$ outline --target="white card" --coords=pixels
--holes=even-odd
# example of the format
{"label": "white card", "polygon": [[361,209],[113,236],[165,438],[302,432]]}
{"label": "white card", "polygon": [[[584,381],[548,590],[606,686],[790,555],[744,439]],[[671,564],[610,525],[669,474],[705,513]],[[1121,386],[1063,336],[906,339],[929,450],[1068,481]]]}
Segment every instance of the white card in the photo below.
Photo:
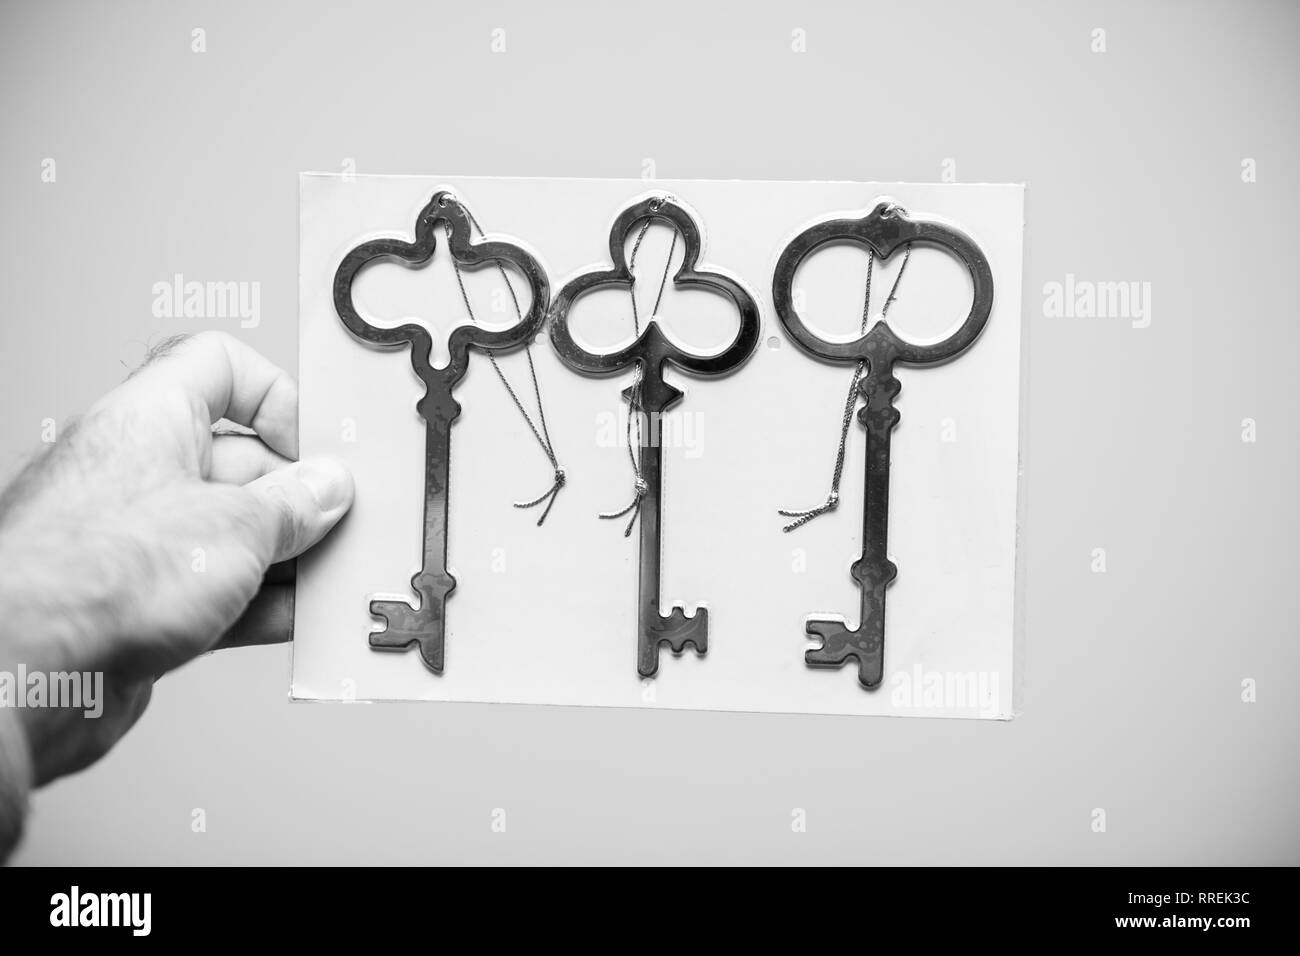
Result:
{"label": "white card", "polygon": [[[299,560],[291,696],[311,700],[431,700],[844,714],[1009,718],[1018,711],[1022,641],[1017,547],[1020,530],[1023,186],[996,185],[343,176],[304,173],[301,179],[300,366],[302,455],[335,454],[351,465],[358,489],[353,511],[322,545]],[[416,652],[376,652],[369,647],[371,597],[399,595],[417,601],[408,583],[421,564],[425,429],[414,407],[423,393],[406,348],[382,352],[350,336],[334,309],[331,284],[342,257],[363,241],[383,236],[412,240],[417,215],[438,188],[452,188],[492,237],[522,244],[538,257],[555,291],[578,272],[609,267],[609,228],[621,209],[652,191],[673,194],[697,216],[704,238],[700,268],[719,268],[742,283],[759,304],[764,329],[756,353],[739,371],[719,379],[667,372],[686,396],[665,416],[662,606],[709,607],[708,654],[661,652],[658,674],[650,681],[637,674],[637,530],[595,516],[627,506],[634,494],[620,393],[633,374],[587,377],[562,365],[544,334],[532,347],[548,424],[567,482],[542,528],[537,511],[512,507],[548,488],[553,471],[484,354],[471,352],[469,372],[453,394],[463,409],[452,430],[448,564],[458,583],[447,603],[445,670],[436,676]],[[812,508],[827,498],[851,366],[826,364],[800,351],[781,327],[772,307],[772,269],[789,239],[817,220],[867,214],[884,197],[901,203],[912,216],[944,219],[974,238],[991,264],[995,292],[989,324],[969,350],[941,367],[898,366],[900,422],[892,438],[888,552],[899,573],[888,593],[884,681],[875,691],[861,688],[853,662],[835,671],[805,666],[805,618],[836,612],[856,625],[860,600],[848,568],[861,553],[865,434],[856,421],[850,429],[839,508],[786,535],[776,510]],[[417,320],[433,330],[436,365],[445,361],[446,334],[468,316],[442,241],[429,265],[418,270],[384,262],[366,268],[354,288],[356,307],[377,326]],[[938,248],[915,250],[888,316],[897,333],[916,341],[937,341],[964,319],[972,296],[965,268]],[[861,323],[867,252],[846,244],[815,253],[795,276],[796,305],[809,325],[832,338],[854,339]],[[705,353],[729,341],[737,320],[726,300],[707,292],[675,290],[670,279],[657,314],[674,340]],[[628,293],[603,289],[575,303],[571,322],[587,346],[615,346],[633,339]],[[496,270],[465,271],[465,286],[480,324],[504,329],[517,318]],[[655,227],[639,252],[637,294],[642,321],[650,314],[669,245],[669,231]],[[534,408],[525,355],[502,355],[499,364],[530,411]],[[870,313],[878,317],[902,257],[875,264]],[[525,310],[527,286],[512,275]]]}

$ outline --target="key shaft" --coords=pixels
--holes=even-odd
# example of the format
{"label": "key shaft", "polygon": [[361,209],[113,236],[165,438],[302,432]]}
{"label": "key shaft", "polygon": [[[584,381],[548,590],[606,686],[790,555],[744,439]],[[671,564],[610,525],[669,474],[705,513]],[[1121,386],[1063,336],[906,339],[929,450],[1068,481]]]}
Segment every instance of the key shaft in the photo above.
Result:
{"label": "key shaft", "polygon": [[897,568],[887,555],[891,437],[900,416],[892,404],[902,386],[886,365],[879,374],[872,370],[860,381],[859,390],[866,402],[857,416],[866,433],[862,553],[849,569],[860,590],[860,612],[857,628],[849,628],[844,621],[832,619],[810,619],[806,626],[807,634],[822,639],[822,647],[806,651],[805,659],[808,666],[838,668],[852,659],[857,661],[859,682],[866,688],[878,687],[883,677],[886,590],[897,575]]}
{"label": "key shaft", "polygon": [[421,569],[411,578],[411,586],[419,597],[418,608],[402,600],[377,599],[370,602],[369,612],[384,623],[384,629],[370,633],[369,642],[372,649],[402,651],[416,645],[426,666],[435,673],[442,674],[445,656],[446,600],[457,584],[447,568],[451,427],[461,410],[448,390],[435,385],[419,406],[421,416],[426,420],[424,501]]}
{"label": "key shaft", "polygon": [[[637,655],[638,673],[647,679],[658,672],[660,647],[666,645],[674,654],[682,654],[689,645],[700,655],[707,654],[708,608],[700,608],[692,615],[687,615],[683,607],[674,604],[667,616],[661,613],[663,459],[662,454],[662,415],[683,397],[684,393],[663,381],[662,368],[656,363],[645,363],[648,367],[642,382],[642,409],[649,420],[649,427],[640,429],[640,467],[646,490],[641,501],[638,519],[640,534],[638,648]],[[635,407],[629,413],[637,414]]]}

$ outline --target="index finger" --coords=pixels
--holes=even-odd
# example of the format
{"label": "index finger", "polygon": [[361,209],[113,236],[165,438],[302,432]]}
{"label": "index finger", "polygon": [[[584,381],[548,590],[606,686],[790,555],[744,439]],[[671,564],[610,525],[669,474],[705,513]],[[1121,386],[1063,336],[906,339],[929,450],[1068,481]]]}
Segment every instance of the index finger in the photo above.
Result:
{"label": "index finger", "polygon": [[298,458],[298,436],[297,421],[298,393],[296,383],[290,375],[242,341],[225,333],[208,331],[178,340],[156,351],[147,364],[116,390],[116,397],[149,402],[157,400],[156,392],[160,387],[180,389],[203,404],[212,423],[224,418],[253,429],[267,445],[287,458]]}

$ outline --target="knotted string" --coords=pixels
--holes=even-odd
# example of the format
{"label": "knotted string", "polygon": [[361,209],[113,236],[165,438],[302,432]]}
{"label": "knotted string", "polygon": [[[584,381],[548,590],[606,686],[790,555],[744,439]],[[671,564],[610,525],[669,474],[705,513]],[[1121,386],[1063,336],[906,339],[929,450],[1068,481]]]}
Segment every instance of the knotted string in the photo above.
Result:
{"label": "knotted string", "polygon": [[[598,514],[601,519],[617,519],[631,512],[632,516],[624,532],[624,537],[629,537],[639,515],[641,503],[648,492],[648,486],[641,467],[642,441],[642,401],[644,361],[637,362],[633,384],[628,388],[629,414],[627,425],[627,438],[630,461],[634,476],[634,497],[631,503],[620,511]],[[634,270],[637,253],[652,221],[647,219],[641,227],[629,259],[629,271],[632,275],[629,285],[634,324],[634,337],[639,338],[641,329],[635,294],[635,277]],[[657,314],[661,303],[677,242],[677,231],[674,225],[671,243],[651,317]],[[634,445],[632,438],[634,419],[635,423],[636,440]],[[657,211],[658,207],[652,204],[652,210]]]}
{"label": "knotted string", "polygon": [[[566,479],[565,471],[560,467],[548,429],[538,379],[532,354],[531,341],[525,344],[525,352],[537,408],[537,424],[533,419],[501,369],[493,350],[485,350],[491,365],[547,457],[554,471],[553,483],[543,494],[529,501],[514,503],[514,507],[524,509],[547,502],[536,524],[541,526],[549,514],[560,489],[564,486]],[[464,304],[471,322],[478,325],[458,264],[453,260],[453,266]],[[517,294],[503,265],[498,261],[497,268],[510,294],[518,320],[523,321],[522,311]],[[470,211],[466,209],[467,216],[481,238],[486,234]],[[451,225],[447,224],[447,236],[451,237]]]}
{"label": "knotted string", "polygon": [[[777,514],[794,520],[784,526],[783,531],[789,533],[823,514],[836,509],[839,503],[839,490],[843,472],[848,433],[857,401],[859,384],[866,371],[867,363],[861,360],[855,368],[845,401],[830,493],[824,503],[814,508],[802,511],[779,510]],[[901,264],[881,313],[882,321],[887,315],[890,307],[895,300],[898,287],[910,257],[911,247],[910,242],[905,248]],[[861,326],[863,335],[867,332],[870,319],[869,309],[874,259],[874,253],[870,249]]]}

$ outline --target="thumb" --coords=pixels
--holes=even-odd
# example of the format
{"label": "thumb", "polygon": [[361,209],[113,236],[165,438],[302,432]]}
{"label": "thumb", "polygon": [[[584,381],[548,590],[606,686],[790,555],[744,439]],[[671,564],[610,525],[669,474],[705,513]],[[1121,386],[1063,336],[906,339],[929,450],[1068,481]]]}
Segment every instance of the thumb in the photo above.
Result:
{"label": "thumb", "polygon": [[254,499],[260,533],[271,563],[283,561],[298,555],[315,544],[335,525],[351,506],[355,494],[352,475],[342,462],[334,458],[322,457],[300,461],[272,471],[244,486]]}

